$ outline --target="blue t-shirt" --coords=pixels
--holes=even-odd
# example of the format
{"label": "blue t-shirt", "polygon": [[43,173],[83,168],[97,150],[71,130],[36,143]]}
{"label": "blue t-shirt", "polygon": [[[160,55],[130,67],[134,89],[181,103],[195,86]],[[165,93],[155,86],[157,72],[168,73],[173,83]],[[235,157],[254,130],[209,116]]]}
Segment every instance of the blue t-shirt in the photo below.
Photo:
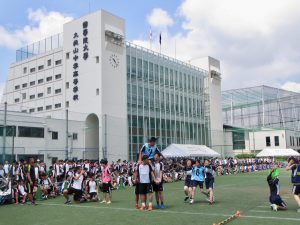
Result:
{"label": "blue t-shirt", "polygon": [[153,159],[156,153],[160,153],[160,151],[157,147],[156,145],[155,145],[151,147],[150,147],[148,143],[146,143],[142,148],[141,153],[142,151],[142,155],[147,155],[148,157],[148,159]]}
{"label": "blue t-shirt", "polygon": [[191,180],[202,181],[204,181],[205,175],[205,168],[202,166],[199,167],[195,166],[194,166],[192,170],[192,175]]}

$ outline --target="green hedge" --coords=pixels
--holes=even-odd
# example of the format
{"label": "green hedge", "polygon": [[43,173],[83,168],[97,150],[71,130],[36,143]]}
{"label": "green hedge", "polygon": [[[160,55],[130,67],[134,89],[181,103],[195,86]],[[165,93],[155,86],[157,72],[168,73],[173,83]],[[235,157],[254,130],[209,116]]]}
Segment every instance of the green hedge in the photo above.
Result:
{"label": "green hedge", "polygon": [[256,154],[252,153],[245,153],[243,154],[237,154],[235,157],[239,159],[246,158],[255,158],[256,156]]}

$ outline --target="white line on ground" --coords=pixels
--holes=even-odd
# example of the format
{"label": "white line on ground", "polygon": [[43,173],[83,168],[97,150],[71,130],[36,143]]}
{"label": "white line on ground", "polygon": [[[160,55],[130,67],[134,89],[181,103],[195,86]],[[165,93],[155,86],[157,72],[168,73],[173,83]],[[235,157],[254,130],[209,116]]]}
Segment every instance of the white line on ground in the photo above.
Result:
{"label": "white line on ground", "polygon": [[270,206],[262,205],[256,207],[260,208],[270,208]]}
{"label": "white line on ground", "polygon": [[250,212],[254,212],[263,213],[267,212],[271,212],[273,211],[260,210],[250,210]]}
{"label": "white line on ground", "polygon": [[[107,206],[108,207],[98,206],[76,205],[65,205],[53,203],[39,203],[39,205],[52,206],[70,207],[85,208],[104,209],[116,210],[131,211],[137,211],[136,209],[126,208],[115,207],[111,207]],[[161,210],[155,210],[152,212],[157,213],[162,213],[177,214],[196,215],[216,216],[219,216],[228,217],[233,215],[225,214],[208,213],[194,212],[179,211]],[[242,215],[241,216],[242,218],[246,218],[263,219],[281,220],[288,221],[300,221],[300,218],[282,217],[261,216]]]}

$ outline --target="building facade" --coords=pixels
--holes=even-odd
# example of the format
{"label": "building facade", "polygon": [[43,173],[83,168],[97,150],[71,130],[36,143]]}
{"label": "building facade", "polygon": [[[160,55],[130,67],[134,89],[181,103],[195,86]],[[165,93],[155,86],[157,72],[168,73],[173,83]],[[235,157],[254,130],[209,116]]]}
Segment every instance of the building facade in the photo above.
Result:
{"label": "building facade", "polygon": [[[16,61],[9,68],[6,84],[1,103],[8,102],[8,111],[21,112],[28,116],[62,120],[66,130],[59,128],[61,134],[65,134],[65,145],[59,147],[60,149],[71,148],[68,137],[70,132],[66,126],[67,122],[77,121],[83,125],[79,133],[83,136],[82,142],[77,148],[90,149],[97,149],[99,158],[105,157],[110,160],[123,159],[135,159],[138,151],[142,144],[151,136],[159,137],[159,147],[163,148],[172,143],[182,143],[211,145],[211,126],[215,127],[222,115],[220,111],[211,115],[212,105],[220,106],[220,99],[210,97],[213,93],[220,96],[220,73],[215,77],[215,70],[210,71],[211,66],[215,64],[219,66],[219,61],[211,58],[205,70],[191,65],[135,45],[125,41],[125,21],[121,18],[101,10],[64,24],[63,33],[45,39],[17,50]],[[222,123],[217,126],[222,127]]]}

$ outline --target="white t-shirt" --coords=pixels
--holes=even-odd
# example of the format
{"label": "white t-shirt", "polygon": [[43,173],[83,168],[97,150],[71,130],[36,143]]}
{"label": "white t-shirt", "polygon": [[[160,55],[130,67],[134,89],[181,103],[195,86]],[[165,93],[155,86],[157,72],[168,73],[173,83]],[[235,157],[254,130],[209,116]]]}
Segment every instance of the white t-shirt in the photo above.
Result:
{"label": "white t-shirt", "polygon": [[7,175],[9,172],[10,165],[9,164],[5,164],[3,167],[4,170]]}
{"label": "white t-shirt", "polygon": [[154,167],[155,177],[157,179],[161,178],[160,177],[160,172],[163,171],[163,165],[160,161],[159,163],[155,163]]}
{"label": "white t-shirt", "polygon": [[96,192],[96,182],[94,181],[89,181],[89,193]]}
{"label": "white t-shirt", "polygon": [[[82,189],[83,175],[80,175],[79,179],[77,180],[74,179],[73,182],[72,186],[74,189],[81,190]],[[77,172],[75,176],[78,176],[79,175]]]}
{"label": "white t-shirt", "polygon": [[151,175],[150,174],[152,170],[151,166],[147,165],[145,165],[141,164],[141,166],[140,164],[138,168],[139,176],[139,182],[142,183],[151,183],[150,178]]}

